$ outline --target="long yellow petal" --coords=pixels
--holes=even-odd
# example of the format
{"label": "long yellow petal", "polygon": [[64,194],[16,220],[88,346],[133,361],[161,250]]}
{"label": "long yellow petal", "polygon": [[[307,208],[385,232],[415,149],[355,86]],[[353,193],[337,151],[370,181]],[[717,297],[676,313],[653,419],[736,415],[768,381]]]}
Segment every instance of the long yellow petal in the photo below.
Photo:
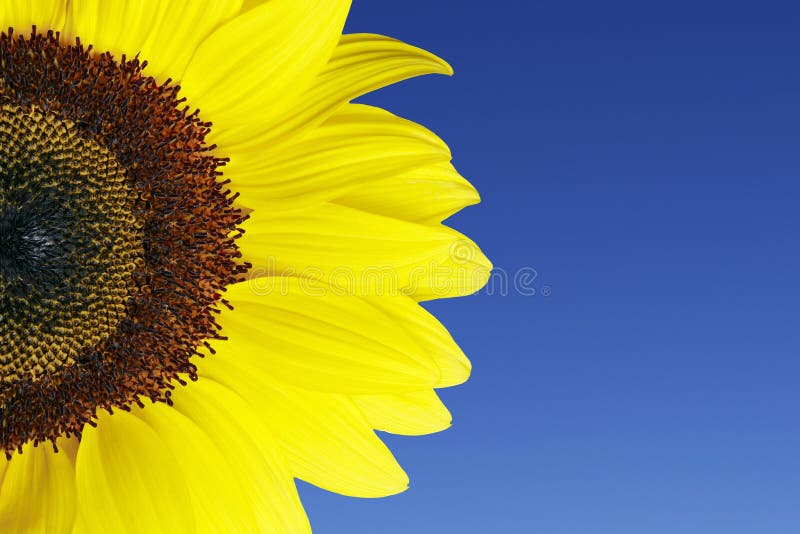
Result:
{"label": "long yellow petal", "polygon": [[409,483],[407,477],[384,444],[377,437],[358,408],[347,396],[312,392],[282,384],[253,373],[246,363],[232,358],[213,358],[201,368],[200,382],[209,376],[234,388],[257,410],[265,423],[274,429],[273,433],[282,446],[294,476],[333,492],[358,497],[380,497],[404,491]]}
{"label": "long yellow petal", "polygon": [[409,294],[420,300],[470,294],[483,287],[489,277],[491,264],[474,243],[463,235],[447,227],[423,225],[368,213],[339,205],[325,204],[307,211],[282,213],[254,212],[245,226],[246,232],[239,242],[246,259],[252,263],[254,276],[265,274],[294,275],[317,279],[342,291],[359,295],[380,294]]}
{"label": "long yellow petal", "polygon": [[449,427],[452,419],[450,413],[433,390],[423,391],[398,394],[366,395],[360,395],[354,396],[354,401],[362,411],[371,426],[377,430],[404,435],[423,435],[441,431]]}
{"label": "long yellow petal", "polygon": [[397,463],[388,448],[377,438],[359,410],[350,400],[343,396],[320,394],[294,389],[285,389],[272,399],[275,403],[270,416],[281,423],[275,427],[288,429],[282,439],[288,455],[298,477],[323,488],[341,494],[359,497],[380,497],[404,491],[408,488],[408,477]]}
{"label": "long yellow petal", "polygon": [[[142,46],[142,58],[148,60],[147,74],[162,80],[168,78],[180,81],[191,58],[197,48],[213,31],[238,13],[242,5],[242,0],[220,0],[208,1],[186,0],[161,0],[162,8],[149,36]],[[200,107],[200,103],[189,102],[190,107]]]}
{"label": "long yellow petal", "polygon": [[224,152],[231,160],[224,170],[244,196],[242,202],[252,209],[273,212],[312,206],[340,195],[353,188],[432,163],[450,161],[451,154],[445,143],[430,131],[415,123],[399,118],[384,110],[364,105],[349,105],[341,109],[323,124],[306,135],[272,150],[263,146],[245,147],[241,146],[229,147]]}
{"label": "long yellow petal", "polygon": [[149,36],[162,8],[162,1],[139,2],[132,0],[71,0],[66,28],[68,35],[72,38],[78,37],[86,45],[93,45],[98,52],[110,51],[116,58],[124,54],[130,59],[143,50],[142,46]]}
{"label": "long yellow petal", "polygon": [[33,24],[40,33],[45,33],[49,30],[62,31],[66,17],[67,0],[4,0],[0,5],[0,31],[5,31],[10,27],[14,27],[15,33],[27,36],[31,31]]}
{"label": "long yellow petal", "polygon": [[[83,43],[92,45],[100,52],[110,51],[118,58],[124,53],[129,59],[140,53],[140,59],[149,62],[145,72],[161,80],[168,78],[179,81],[192,55],[203,40],[216,28],[236,14],[241,6],[241,0],[217,0],[213,2],[200,2],[193,0],[156,0],[144,2],[132,0],[72,0],[67,27],[70,38],[79,37]],[[198,103],[190,102],[191,107],[199,107]]]}
{"label": "long yellow petal", "polygon": [[183,92],[195,106],[199,106],[204,119],[212,121],[216,127],[225,129],[245,121],[253,122],[255,109],[260,124],[269,124],[306,89],[328,60],[339,38],[350,4],[350,0],[271,0],[252,9],[227,23],[210,36],[197,50],[188,67],[182,82]]}
{"label": "long yellow petal", "polygon": [[60,532],[69,532],[74,522],[77,506],[75,483],[75,468],[70,454],[66,451],[55,453],[50,443],[44,443],[35,448],[30,442],[23,446],[23,454],[15,454],[9,462],[0,490],[0,531],[4,532],[26,534]]}
{"label": "long yellow petal", "polygon": [[434,387],[439,388],[451,387],[463,383],[469,378],[471,371],[471,364],[444,326],[431,314],[422,308],[420,313],[410,313],[406,306],[397,304],[384,308],[394,321],[404,322],[406,328],[425,349],[426,353],[431,355],[439,369],[440,377]]}
{"label": "long yellow petal", "polygon": [[451,215],[467,206],[478,203],[480,198],[475,188],[456,171],[452,165],[448,162],[434,164],[387,178],[366,182],[356,188],[350,189],[332,202],[369,212],[424,224],[438,224]]}
{"label": "long yellow petal", "polygon": [[82,520],[89,533],[130,533],[157,532],[194,533],[194,513],[188,488],[177,459],[156,432],[137,417],[124,411],[118,411],[111,415],[104,413],[99,414],[97,428],[86,426],[77,455],[76,480]]}
{"label": "long yellow petal", "polygon": [[247,122],[215,135],[215,141],[222,147],[241,145],[250,148],[271,146],[296,136],[319,125],[344,104],[357,97],[377,89],[412,77],[434,73],[452,75],[452,68],[440,58],[424,50],[384,36],[372,34],[347,34],[342,36],[329,61],[304,94],[289,108],[267,126],[257,122]]}
{"label": "long yellow petal", "polygon": [[[257,514],[257,528],[245,530],[241,532],[267,532],[279,534],[302,534],[311,530],[297,493],[291,473],[275,439],[265,424],[269,416],[245,401],[232,390],[206,377],[202,377],[197,382],[176,390],[173,397],[175,408],[204,430],[220,450],[234,451],[227,456],[232,472],[245,490],[241,497]],[[225,533],[236,530],[225,528]]]}
{"label": "long yellow petal", "polygon": [[[224,297],[233,304],[234,311],[223,311],[219,321],[228,340],[214,345],[224,357],[240,359],[252,366],[253,371],[310,389],[333,392],[368,393],[394,391],[413,391],[432,387],[440,381],[441,374],[433,355],[427,352],[428,346],[418,342],[406,326],[414,322],[397,321],[385,308],[399,309],[420,321],[424,321],[426,312],[408,297],[367,299],[351,295],[338,295],[329,287],[311,287],[298,278],[262,278],[251,284],[243,283],[230,287]],[[457,352],[457,347],[453,346],[448,350]]]}
{"label": "long yellow petal", "polygon": [[162,403],[156,403],[135,411],[136,416],[146,422],[161,438],[175,458],[188,485],[193,502],[192,508],[196,513],[195,521],[199,532],[251,532],[257,530],[258,524],[253,504],[247,497],[250,488],[241,483],[241,474],[232,467],[230,450],[240,454],[239,448],[230,439],[223,449],[213,442],[211,437],[195,423],[174,408]]}
{"label": "long yellow petal", "polygon": [[[429,387],[442,388],[457,385],[467,380],[471,371],[471,364],[447,330],[434,316],[409,297],[388,295],[363,297],[342,294],[333,288],[302,279],[271,277],[229,287],[225,296],[234,303],[234,311],[223,310],[220,321],[224,333],[231,333],[230,340],[215,344],[218,355],[198,362],[199,368],[232,359],[247,365],[251,373],[274,377],[303,388],[352,393],[378,393],[405,392],[422,389],[413,385],[427,383]],[[245,322],[235,313],[246,304],[259,318]],[[342,340],[348,340],[351,346],[345,353],[340,350]],[[286,310],[273,326],[270,318],[281,313]],[[324,307],[334,312],[327,317],[320,312]],[[339,367],[345,360],[348,372],[344,374]],[[436,366],[435,370],[429,369],[426,358]],[[296,338],[291,340],[292,330],[297,331]],[[331,343],[326,334],[339,343]],[[316,315],[320,316],[318,322],[311,319]],[[416,378],[408,373],[420,373]],[[279,341],[282,336],[290,340]]]}

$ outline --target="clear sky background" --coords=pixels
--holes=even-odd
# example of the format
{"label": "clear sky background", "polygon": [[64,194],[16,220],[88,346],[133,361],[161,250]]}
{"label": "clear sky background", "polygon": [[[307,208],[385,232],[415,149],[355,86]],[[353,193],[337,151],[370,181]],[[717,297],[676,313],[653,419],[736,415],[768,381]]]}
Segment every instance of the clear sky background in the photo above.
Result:
{"label": "clear sky background", "polygon": [[429,437],[384,437],[412,479],[408,492],[386,500],[352,500],[301,484],[302,495],[316,533],[771,534],[800,534],[800,134],[800,5],[795,2],[569,1],[355,0],[347,30],[384,33],[432,50],[453,63],[456,77],[431,77],[406,82],[363,99],[430,127],[450,143],[458,169],[481,190],[484,202],[454,217],[449,223],[476,239],[497,266],[510,274],[525,267],[536,269],[535,296],[485,294],[430,304],[474,362],[473,378],[466,384],[441,393],[455,417],[452,429]]}

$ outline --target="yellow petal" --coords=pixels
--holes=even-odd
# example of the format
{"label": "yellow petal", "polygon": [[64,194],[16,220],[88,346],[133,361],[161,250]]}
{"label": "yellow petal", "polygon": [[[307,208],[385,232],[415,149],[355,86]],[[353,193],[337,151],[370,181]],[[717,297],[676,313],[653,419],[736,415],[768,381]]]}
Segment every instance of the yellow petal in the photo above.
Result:
{"label": "yellow petal", "polygon": [[194,106],[199,106],[203,118],[224,129],[245,121],[269,124],[306,89],[328,60],[339,38],[350,4],[350,0],[271,0],[255,7],[235,18],[217,30],[198,48],[187,69],[182,82],[184,94]]}
{"label": "yellow petal", "polygon": [[[192,56],[197,48],[210,33],[237,14],[241,7],[242,0],[218,0],[201,2],[196,0],[161,0],[162,8],[147,39],[142,46],[142,58],[148,60],[147,74],[162,80],[168,78],[175,80],[181,79]],[[190,106],[199,107],[199,103],[189,102]]]}
{"label": "yellow petal", "polygon": [[272,212],[289,210],[321,203],[356,187],[432,163],[449,161],[451,156],[446,144],[431,132],[417,124],[397,117],[381,109],[363,105],[346,105],[320,126],[302,137],[282,145],[279,149],[271,150],[260,145],[227,147],[224,152],[231,160],[223,172],[234,181],[236,189],[243,194],[242,202],[252,209]]}
{"label": "yellow petal", "polygon": [[236,126],[215,136],[215,141],[222,147],[241,145],[251,148],[275,145],[283,140],[292,138],[304,131],[319,125],[345,103],[356,97],[377,89],[412,77],[434,73],[450,75],[453,71],[446,62],[424,50],[387,37],[371,34],[350,34],[342,36],[329,61],[311,85],[295,104],[287,109],[266,128],[261,123],[248,123]]}
{"label": "yellow petal", "polygon": [[307,211],[282,213],[254,212],[245,224],[246,232],[239,242],[246,259],[252,263],[254,276],[265,274],[294,275],[317,279],[343,293],[391,295],[407,294],[421,300],[470,294],[483,287],[489,277],[491,264],[474,243],[463,235],[447,227],[423,225],[381,216],[334,204],[323,204]]}
{"label": "yellow petal", "polygon": [[155,403],[143,409],[136,410],[134,414],[149,425],[159,436],[175,458],[188,485],[193,502],[192,508],[196,514],[195,522],[208,532],[254,532],[258,526],[252,503],[247,497],[249,488],[240,483],[239,475],[230,463],[231,451],[240,452],[231,439],[223,449],[213,443],[212,438],[191,420],[174,408],[162,403]]}
{"label": "yellow petal", "polygon": [[75,483],[75,468],[69,453],[64,451],[55,453],[50,443],[44,443],[35,448],[30,442],[23,446],[23,454],[15,454],[9,462],[0,490],[0,531],[21,534],[34,533],[69,532],[74,522],[77,506]]}
{"label": "yellow petal", "polygon": [[35,25],[40,33],[45,33],[49,30],[62,31],[65,20],[67,0],[4,0],[0,5],[0,30],[6,31],[8,27],[13,27],[16,34],[28,36],[30,34],[32,26]]}
{"label": "yellow petal", "polygon": [[117,533],[167,532],[182,533],[194,532],[194,514],[188,489],[177,459],[154,430],[137,417],[124,411],[118,411],[111,415],[104,413],[99,414],[97,428],[86,426],[77,455],[76,480],[81,511],[81,518],[89,532],[98,533],[112,532]]}
{"label": "yellow petal", "polygon": [[[280,447],[265,424],[269,415],[262,412],[228,388],[202,376],[197,382],[176,390],[173,396],[175,408],[202,428],[219,449],[228,452],[227,458],[231,469],[231,475],[237,478],[245,492],[239,497],[257,513],[257,528],[241,531],[298,534],[311,531],[301,504],[285,458],[281,454]],[[227,532],[236,529],[223,529]]]}
{"label": "yellow petal", "polygon": [[252,284],[243,283],[231,286],[225,296],[234,306],[234,311],[223,311],[219,321],[228,340],[214,345],[223,356],[248,362],[254,371],[306,388],[322,391],[359,393],[397,391],[411,391],[432,387],[440,381],[440,371],[433,357],[406,327],[412,321],[397,321],[385,308],[393,307],[423,322],[425,311],[408,297],[366,299],[351,295],[337,295],[328,288],[308,288],[303,280],[292,278],[263,278]]}
{"label": "yellow petal", "polygon": [[[156,0],[144,2],[131,0],[72,0],[68,27],[69,35],[80,38],[83,43],[92,45],[100,52],[110,51],[118,58],[124,53],[129,59],[140,53],[140,59],[149,62],[145,72],[161,80],[168,78],[179,80],[198,45],[217,27],[237,13],[241,6],[241,0],[219,0],[212,2],[198,2],[194,0]],[[190,103],[194,107],[198,107],[197,103]]]}
{"label": "yellow petal", "polygon": [[111,51],[117,58],[124,54],[130,59],[142,50],[142,46],[147,39],[162,8],[162,1],[143,2],[132,0],[72,0],[67,23],[67,32],[72,38],[77,37],[86,45],[92,44],[98,52]]}
{"label": "yellow petal", "polygon": [[213,357],[202,368],[202,373],[235,388],[257,410],[264,422],[274,429],[273,433],[282,446],[294,476],[333,492],[358,497],[380,497],[404,491],[408,484],[408,478],[396,462],[391,453],[376,436],[360,411],[347,396],[312,392],[279,383],[253,372],[246,363],[233,358]]}
{"label": "yellow petal", "polygon": [[366,395],[360,395],[354,396],[354,401],[362,411],[370,425],[377,430],[404,435],[422,435],[441,431],[449,427],[452,419],[450,413],[433,390],[423,391],[398,394]]}
{"label": "yellow petal", "polygon": [[408,486],[408,477],[397,463],[389,450],[376,436],[356,406],[344,396],[331,395],[286,388],[272,399],[274,406],[268,416],[277,422],[276,427],[286,429],[286,434],[281,437],[295,471],[296,476],[320,487],[341,494],[359,497],[382,497],[404,491]]}
{"label": "yellow petal", "polygon": [[465,207],[479,202],[480,198],[475,188],[456,171],[457,170],[449,162],[434,164],[387,178],[366,182],[355,188],[349,190],[332,202],[377,214],[425,224],[436,224]]}
{"label": "yellow petal", "polygon": [[77,514],[73,528],[71,532],[73,534],[87,534],[91,532],[86,522],[83,518],[81,511],[79,510]]}
{"label": "yellow petal", "polygon": [[412,313],[403,305],[394,305],[383,309],[391,316],[394,321],[402,321],[406,325],[406,329],[414,335],[417,342],[423,346],[427,354],[431,355],[439,369],[440,378],[433,387],[438,388],[449,387],[463,383],[469,378],[471,371],[471,364],[458,345],[453,339],[445,327],[430,313],[418,306],[419,313]]}

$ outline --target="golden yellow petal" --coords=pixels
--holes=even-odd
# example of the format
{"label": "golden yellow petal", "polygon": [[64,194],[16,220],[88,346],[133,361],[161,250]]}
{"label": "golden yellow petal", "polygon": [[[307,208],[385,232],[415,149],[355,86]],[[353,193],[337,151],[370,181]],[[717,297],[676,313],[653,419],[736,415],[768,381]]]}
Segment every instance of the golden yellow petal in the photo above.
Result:
{"label": "golden yellow petal", "polygon": [[29,441],[23,448],[22,454],[15,453],[9,462],[0,489],[0,532],[27,534],[61,532],[68,532],[73,524],[77,507],[75,484],[75,469],[71,455],[67,452],[55,453],[50,443],[43,443],[36,447]]}
{"label": "golden yellow petal", "polygon": [[413,322],[396,321],[385,309],[392,307],[421,321],[429,317],[423,309],[407,297],[363,298],[351,295],[337,295],[331,288],[311,287],[298,278],[262,278],[251,284],[243,283],[231,286],[225,296],[234,307],[234,311],[223,311],[219,321],[228,340],[214,344],[222,358],[234,358],[248,363],[254,371],[309,389],[323,391],[361,393],[396,391],[412,391],[433,387],[441,378],[439,367],[425,345],[420,344],[405,326]]}
{"label": "golden yellow petal", "polygon": [[245,491],[240,497],[244,504],[256,512],[257,528],[244,531],[296,534],[310,532],[310,527],[296,491],[291,472],[275,438],[266,425],[269,416],[254,405],[243,400],[234,390],[219,384],[207,377],[203,377],[196,382],[176,391],[174,395],[175,408],[204,430],[208,436],[220,450],[230,451],[227,457],[231,470],[231,475],[237,478]]}
{"label": "golden yellow petal", "polygon": [[139,418],[125,411],[117,411],[112,415],[103,412],[99,414],[96,428],[87,425],[84,430],[76,461],[76,483],[81,511],[81,520],[88,532],[99,533],[109,532],[138,534],[148,532],[193,533],[195,525],[189,490],[177,459],[157,433]]}
{"label": "golden yellow petal", "polygon": [[433,164],[386,178],[366,182],[357,187],[348,190],[332,202],[377,214],[424,224],[437,224],[465,207],[479,202],[480,198],[474,187],[458,173],[449,162]]}
{"label": "golden yellow petal", "polygon": [[79,37],[84,44],[90,44],[100,52],[110,51],[118,58],[125,54],[129,59],[140,53],[140,58],[148,63],[145,73],[162,80],[169,78],[180,80],[190,59],[199,45],[211,32],[236,14],[241,6],[241,0],[219,0],[212,2],[200,2],[193,0],[155,0],[144,2],[132,0],[72,0],[67,25],[67,33],[70,38]]}
{"label": "golden yellow petal", "polygon": [[267,212],[283,211],[313,206],[341,195],[354,188],[432,163],[449,161],[451,156],[446,144],[430,131],[415,123],[397,117],[381,109],[363,105],[348,105],[338,111],[323,124],[306,135],[272,149],[262,146],[244,146],[228,147],[224,153],[232,159],[223,171],[232,179],[237,190],[243,194],[243,200],[250,208]]}
{"label": "golden yellow petal", "polygon": [[203,118],[214,123],[215,131],[232,127],[244,121],[251,120],[255,112],[263,125],[269,123],[272,117],[277,117],[302,94],[328,60],[339,38],[350,4],[350,0],[271,0],[253,8],[224,25],[206,39],[193,56],[182,80],[183,93],[193,105],[200,108]]}
{"label": "golden yellow petal", "polygon": [[235,388],[246,401],[257,410],[264,422],[272,428],[274,436],[279,442],[294,476],[325,489],[346,495],[361,497],[379,497],[405,491],[409,480],[389,451],[374,433],[361,412],[347,396],[308,391],[277,382],[253,372],[246,363],[232,358],[211,358],[201,369],[200,384],[208,377]]}
{"label": "golden yellow petal", "polygon": [[423,435],[441,431],[449,427],[452,419],[450,413],[433,390],[422,391],[396,394],[364,395],[357,395],[353,397],[356,404],[362,411],[370,425],[377,430],[404,435]]}
{"label": "golden yellow petal", "polygon": [[[142,58],[148,60],[147,74],[162,80],[169,78],[180,81],[197,47],[217,28],[235,16],[241,8],[241,0],[218,0],[210,1],[184,0],[161,0],[162,8],[147,39],[142,46]],[[196,108],[201,104],[190,103]]]}
{"label": "golden yellow petal", "polygon": [[66,17],[67,0],[4,0],[0,5],[0,31],[6,31],[9,27],[13,27],[16,34],[29,35],[34,24],[40,33],[45,33],[49,30],[62,31]]}
{"label": "golden yellow petal", "polygon": [[468,379],[471,372],[471,364],[458,345],[453,339],[445,327],[431,314],[419,306],[420,313],[409,313],[407,307],[402,305],[395,305],[384,308],[394,321],[403,321],[407,331],[413,334],[416,340],[434,360],[439,369],[440,377],[434,387],[439,388],[449,387],[463,383]]}
{"label": "golden yellow petal", "polygon": [[135,409],[135,415],[147,423],[158,435],[176,460],[183,476],[187,483],[192,500],[191,508],[195,511],[195,523],[201,532],[254,532],[258,526],[256,515],[262,512],[254,510],[254,504],[247,496],[250,488],[242,483],[243,475],[234,469],[235,463],[231,461],[231,450],[240,455],[238,445],[229,439],[223,448],[213,442],[213,438],[190,419],[174,408],[162,403],[155,403],[143,409]]}
{"label": "golden yellow petal", "polygon": [[142,51],[142,46],[150,34],[163,5],[161,1],[140,2],[133,0],[71,0],[65,32],[71,39],[78,37],[85,45],[93,45],[98,52],[110,51],[118,58],[123,54],[130,58]]}
{"label": "golden yellow petal", "polygon": [[242,150],[274,146],[291,139],[321,124],[340,107],[354,98],[374,90],[409,78],[426,74],[452,74],[452,70],[446,62],[424,50],[387,37],[371,34],[348,34],[342,36],[330,59],[308,89],[297,100],[294,105],[284,110],[281,115],[266,123],[262,121],[257,110],[246,122],[219,133],[214,133],[214,141],[223,147],[242,147]]}
{"label": "golden yellow petal", "polygon": [[473,293],[482,287],[489,278],[491,264],[476,245],[465,236],[447,227],[418,224],[373,214],[334,204],[324,204],[308,211],[282,213],[254,212],[245,224],[246,232],[239,242],[246,259],[253,263],[253,275],[271,274],[300,276],[320,280],[342,292],[360,295],[412,295],[419,300],[449,297]]}

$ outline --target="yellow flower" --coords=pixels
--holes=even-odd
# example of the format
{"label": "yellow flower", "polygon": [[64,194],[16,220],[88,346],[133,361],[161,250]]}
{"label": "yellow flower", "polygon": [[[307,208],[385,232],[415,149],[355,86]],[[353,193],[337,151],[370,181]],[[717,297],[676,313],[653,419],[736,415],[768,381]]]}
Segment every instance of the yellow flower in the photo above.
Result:
{"label": "yellow flower", "polygon": [[377,108],[349,103],[359,95],[419,74],[451,74],[450,66],[432,54],[384,36],[342,33],[349,0],[64,0],[3,0],[0,8],[0,149],[0,438],[8,460],[0,463],[0,532],[307,532],[310,528],[294,485],[295,477],[346,496],[379,497],[405,490],[408,479],[373,430],[419,435],[446,429],[451,417],[433,390],[466,381],[471,366],[445,329],[418,302],[474,292],[488,280],[490,263],[470,240],[440,222],[480,198],[452,166],[449,148],[429,130]]}

